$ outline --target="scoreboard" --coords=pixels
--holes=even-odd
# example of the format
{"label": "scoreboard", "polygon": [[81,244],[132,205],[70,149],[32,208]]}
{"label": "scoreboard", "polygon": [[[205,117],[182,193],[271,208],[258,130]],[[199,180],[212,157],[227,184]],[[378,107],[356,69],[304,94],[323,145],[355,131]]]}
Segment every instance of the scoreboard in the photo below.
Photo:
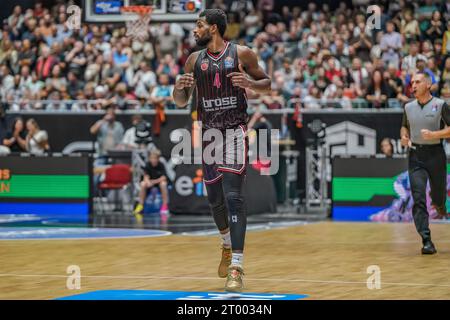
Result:
{"label": "scoreboard", "polygon": [[11,155],[0,157],[0,218],[12,215],[16,218],[22,216],[38,218],[43,221],[55,222],[88,223],[92,207],[91,195],[92,177],[92,159],[86,155],[34,156],[27,154],[21,155]]}

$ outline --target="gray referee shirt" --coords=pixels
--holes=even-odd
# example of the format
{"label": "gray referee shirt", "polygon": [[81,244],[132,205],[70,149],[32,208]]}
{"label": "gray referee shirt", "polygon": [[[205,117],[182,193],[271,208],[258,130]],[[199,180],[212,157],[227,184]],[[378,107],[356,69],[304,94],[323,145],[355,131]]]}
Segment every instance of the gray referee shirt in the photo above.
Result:
{"label": "gray referee shirt", "polygon": [[402,126],[409,129],[411,142],[415,144],[441,144],[441,139],[429,140],[423,140],[421,133],[421,129],[427,129],[431,131],[437,131],[443,129],[446,125],[450,125],[450,108],[444,100],[434,97],[432,97],[428,102],[423,105],[418,102],[417,99],[405,105],[402,122]]}

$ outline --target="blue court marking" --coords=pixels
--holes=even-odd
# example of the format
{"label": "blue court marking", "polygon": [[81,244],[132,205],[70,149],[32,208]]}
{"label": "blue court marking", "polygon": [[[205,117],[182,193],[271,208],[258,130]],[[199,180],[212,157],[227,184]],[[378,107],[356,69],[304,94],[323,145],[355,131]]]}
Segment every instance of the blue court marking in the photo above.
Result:
{"label": "blue court marking", "polygon": [[32,227],[0,227],[0,240],[47,240],[82,239],[128,238],[143,237],[151,237],[164,236],[172,234],[171,232],[158,230],[138,229],[100,228],[66,228]]}
{"label": "blue court marking", "polygon": [[308,297],[308,295],[302,294],[291,294],[269,293],[238,293],[216,292],[200,292],[178,291],[164,291],[142,290],[100,290],[64,297],[58,298],[55,300],[298,300]]}
{"label": "blue court marking", "polygon": [[35,215],[40,217],[43,219],[55,219],[63,222],[84,223],[88,223],[89,215],[89,207],[87,202],[81,203],[31,203],[2,203],[0,206],[0,215],[4,214],[9,215],[13,214],[20,215]]}
{"label": "blue court marking", "polygon": [[367,206],[369,207],[361,206],[354,207],[348,206],[339,206],[335,205],[332,210],[332,219],[335,221],[371,221],[370,218],[371,215],[380,211],[387,207],[373,207]]}

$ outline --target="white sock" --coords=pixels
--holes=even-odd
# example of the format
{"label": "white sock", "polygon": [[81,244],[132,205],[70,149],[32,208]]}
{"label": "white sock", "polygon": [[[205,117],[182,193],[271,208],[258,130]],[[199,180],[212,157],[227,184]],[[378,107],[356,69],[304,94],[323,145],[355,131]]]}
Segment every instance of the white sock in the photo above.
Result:
{"label": "white sock", "polygon": [[236,266],[238,266],[242,268],[243,264],[243,253],[234,253],[233,251],[232,256],[232,260],[231,265]]}
{"label": "white sock", "polygon": [[225,248],[231,248],[231,240],[230,231],[228,231],[228,232],[224,234],[220,234],[222,239],[222,243]]}

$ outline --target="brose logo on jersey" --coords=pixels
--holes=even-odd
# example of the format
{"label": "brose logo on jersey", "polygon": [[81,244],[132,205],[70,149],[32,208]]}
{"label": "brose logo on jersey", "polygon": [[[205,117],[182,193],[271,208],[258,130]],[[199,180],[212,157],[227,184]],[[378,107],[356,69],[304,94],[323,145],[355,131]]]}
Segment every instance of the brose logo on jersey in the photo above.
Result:
{"label": "brose logo on jersey", "polygon": [[237,107],[237,97],[233,96],[231,97],[226,97],[214,99],[209,99],[202,98],[203,104],[205,111],[210,111],[228,109]]}

